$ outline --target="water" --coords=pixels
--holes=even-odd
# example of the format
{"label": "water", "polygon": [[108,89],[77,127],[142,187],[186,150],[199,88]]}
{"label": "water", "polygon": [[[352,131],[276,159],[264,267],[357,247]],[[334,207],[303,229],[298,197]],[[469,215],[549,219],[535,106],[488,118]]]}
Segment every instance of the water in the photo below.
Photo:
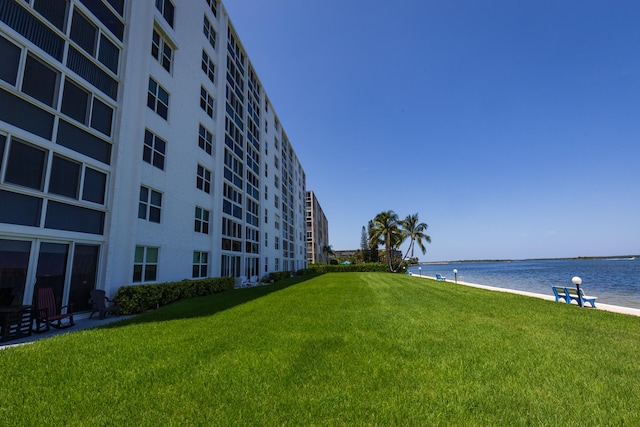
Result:
{"label": "water", "polygon": [[640,309],[640,259],[620,258],[616,259],[552,260],[537,260],[494,262],[453,262],[445,264],[423,264],[420,271],[417,265],[408,268],[412,274],[434,277],[438,273],[450,280],[454,280],[454,269],[458,270],[457,279],[461,281],[497,287],[552,295],[551,286],[574,286],[571,280],[574,275],[582,278],[582,287],[586,295],[598,296],[597,302]]}

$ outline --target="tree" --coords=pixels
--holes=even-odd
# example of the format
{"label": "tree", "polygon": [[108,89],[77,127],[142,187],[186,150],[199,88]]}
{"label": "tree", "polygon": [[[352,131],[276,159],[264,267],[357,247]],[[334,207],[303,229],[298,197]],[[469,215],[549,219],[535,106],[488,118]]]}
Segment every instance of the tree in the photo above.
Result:
{"label": "tree", "polygon": [[369,241],[367,232],[364,226],[363,225],[361,232],[361,247],[362,261],[366,263],[370,261],[371,257],[370,256]]}
{"label": "tree", "polygon": [[399,247],[404,239],[400,227],[400,222],[396,213],[392,211],[384,211],[376,215],[371,224],[369,240],[371,246],[375,246],[384,245],[386,250],[388,264],[390,271],[395,272],[393,265],[393,254],[396,248]]}
{"label": "tree", "polygon": [[[370,261],[375,263],[379,262],[378,242],[372,242],[371,239],[369,241],[369,254]],[[368,233],[369,239],[372,236],[373,220],[368,221]]]}
{"label": "tree", "polygon": [[424,255],[427,251],[423,242],[431,243],[431,237],[425,233],[425,232],[428,227],[427,223],[419,222],[418,213],[407,216],[404,220],[400,221],[401,230],[405,237],[410,237],[410,243],[407,252],[403,258],[403,262],[407,257],[410,251],[411,253],[411,257],[414,258],[414,250],[416,242]]}
{"label": "tree", "polygon": [[322,251],[325,255],[326,263],[329,264],[329,257],[330,255],[334,255],[334,252],[331,245],[326,245],[322,247]]}
{"label": "tree", "polygon": [[[426,223],[419,222],[418,214],[408,215],[404,220],[399,220],[397,214],[392,211],[385,211],[378,214],[369,224],[369,245],[371,249],[376,248],[380,245],[385,245],[385,257],[391,272],[396,272],[409,255],[413,258],[416,243],[424,255],[426,252],[424,242],[431,243],[431,237],[425,233],[428,226]],[[410,243],[406,253],[401,257],[395,257],[397,250],[407,238],[410,238]],[[400,261],[394,267],[394,258]]]}

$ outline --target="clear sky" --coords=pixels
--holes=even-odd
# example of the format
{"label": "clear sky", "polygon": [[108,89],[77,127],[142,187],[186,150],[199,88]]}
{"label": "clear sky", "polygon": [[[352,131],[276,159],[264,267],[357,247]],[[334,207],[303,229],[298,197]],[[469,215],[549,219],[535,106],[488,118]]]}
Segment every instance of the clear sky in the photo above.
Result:
{"label": "clear sky", "polygon": [[591,0],[399,0],[394,2],[373,0],[226,0],[225,5],[241,41],[307,174],[307,188],[315,192],[329,221],[330,244],[336,249],[359,249],[362,226],[383,210],[394,210],[401,218],[417,212],[432,239],[420,261],[475,259],[509,259],[640,254],[640,1]]}

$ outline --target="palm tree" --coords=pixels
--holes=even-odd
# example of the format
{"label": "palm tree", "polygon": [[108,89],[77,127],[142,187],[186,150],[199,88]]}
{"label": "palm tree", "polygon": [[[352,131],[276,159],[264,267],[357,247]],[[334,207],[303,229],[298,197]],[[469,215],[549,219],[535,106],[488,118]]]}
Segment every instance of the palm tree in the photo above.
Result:
{"label": "palm tree", "polygon": [[404,239],[400,227],[400,222],[396,213],[392,211],[385,211],[376,215],[372,223],[370,230],[369,242],[372,247],[376,247],[381,244],[385,245],[388,263],[390,271],[394,271],[392,260],[392,256],[394,249],[400,245]]}
{"label": "palm tree", "polygon": [[403,258],[403,262],[410,250],[412,259],[416,242],[424,255],[427,251],[423,242],[431,243],[431,237],[425,233],[428,226],[426,223],[419,223],[418,215],[417,213],[412,215],[408,215],[404,220],[400,221],[401,228],[406,237],[410,237],[410,243],[407,252]]}
{"label": "palm tree", "polygon": [[333,248],[332,250],[332,245],[326,245],[322,247],[322,251],[325,255],[327,265],[328,263],[329,265],[329,255],[333,255],[334,253]]}

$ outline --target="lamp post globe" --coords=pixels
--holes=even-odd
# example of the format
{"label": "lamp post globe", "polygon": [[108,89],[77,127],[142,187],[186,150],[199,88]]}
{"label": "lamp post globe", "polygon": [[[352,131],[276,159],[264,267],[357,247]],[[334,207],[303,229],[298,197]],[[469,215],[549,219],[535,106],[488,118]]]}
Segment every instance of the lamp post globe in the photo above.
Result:
{"label": "lamp post globe", "polygon": [[580,286],[582,282],[582,280],[579,276],[575,276],[572,278],[572,282],[576,287],[577,292],[578,296],[578,304],[581,308],[583,306],[582,301],[582,297],[580,289]]}
{"label": "lamp post globe", "polygon": [[457,282],[457,276],[458,270],[456,269],[453,270],[454,276],[454,280],[456,284]]}

